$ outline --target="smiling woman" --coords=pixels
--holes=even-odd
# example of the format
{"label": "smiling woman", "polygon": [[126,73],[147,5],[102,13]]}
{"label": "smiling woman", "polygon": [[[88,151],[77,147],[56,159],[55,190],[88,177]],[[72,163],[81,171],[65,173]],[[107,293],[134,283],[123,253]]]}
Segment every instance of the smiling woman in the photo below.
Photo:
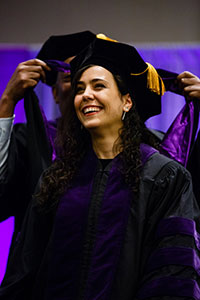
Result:
{"label": "smiling woman", "polygon": [[[98,153],[98,158],[113,158],[112,148],[113,144],[118,137],[118,131],[123,126],[122,116],[124,111],[128,111],[132,105],[132,101],[129,94],[122,95],[119,90],[116,82],[112,74],[106,69],[100,66],[93,66],[83,72],[77,84],[74,102],[76,113],[80,121],[85,128],[88,129],[92,137],[93,143],[98,139],[97,136],[102,138],[106,137],[107,141],[110,140],[110,151],[105,153]],[[112,99],[116,99],[113,103]]]}
{"label": "smiling woman", "polygon": [[199,288],[200,276],[198,263],[193,263],[199,260],[199,244],[197,239],[200,219],[200,213],[193,195],[190,175],[181,165],[159,154],[156,139],[143,124],[146,118],[160,112],[160,96],[163,91],[162,81],[154,69],[145,63],[134,48],[124,44],[101,40],[97,38],[88,48],[71,61],[72,96],[61,119],[58,131],[58,156],[50,168],[45,171],[32,202],[13,256],[9,261],[7,270],[0,292],[0,299],[52,299],[89,300],[93,299],[110,300],[151,299],[175,299],[190,298],[199,299]]}

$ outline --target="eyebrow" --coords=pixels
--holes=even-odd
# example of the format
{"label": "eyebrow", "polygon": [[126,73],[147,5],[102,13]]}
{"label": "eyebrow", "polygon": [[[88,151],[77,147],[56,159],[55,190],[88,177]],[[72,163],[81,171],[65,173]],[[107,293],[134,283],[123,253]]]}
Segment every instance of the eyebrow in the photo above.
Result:
{"label": "eyebrow", "polygon": [[[92,83],[98,82],[96,81],[101,81],[108,82],[104,79],[99,78],[95,78],[90,81]],[[77,84],[84,84],[84,81],[78,81]]]}

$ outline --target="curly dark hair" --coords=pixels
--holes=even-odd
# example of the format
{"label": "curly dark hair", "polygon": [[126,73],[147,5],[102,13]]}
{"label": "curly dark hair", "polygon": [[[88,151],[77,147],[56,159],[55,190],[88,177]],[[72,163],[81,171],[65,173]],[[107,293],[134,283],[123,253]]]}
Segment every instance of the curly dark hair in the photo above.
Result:
{"label": "curly dark hair", "polygon": [[[70,184],[78,169],[82,160],[91,144],[90,134],[81,124],[76,115],[76,114],[73,102],[76,88],[76,84],[81,75],[81,74],[92,65],[85,67],[78,72],[72,84],[72,93],[71,98],[66,107],[65,112],[59,121],[56,142],[57,154],[57,158],[53,163],[43,174],[42,181],[39,193],[36,195],[40,206],[42,209],[49,210],[58,204],[59,198],[70,186]],[[148,130],[138,114],[134,100],[132,107],[127,114],[123,122],[123,126],[119,132],[119,138],[114,147],[116,147],[116,151],[119,152],[122,160],[122,172],[126,182],[133,192],[137,194],[139,190],[141,167],[140,143],[145,143],[150,145],[153,147],[158,148],[158,142],[155,136]],[[119,90],[123,96],[129,92],[121,77],[113,74]],[[133,100],[135,95],[130,95]]]}

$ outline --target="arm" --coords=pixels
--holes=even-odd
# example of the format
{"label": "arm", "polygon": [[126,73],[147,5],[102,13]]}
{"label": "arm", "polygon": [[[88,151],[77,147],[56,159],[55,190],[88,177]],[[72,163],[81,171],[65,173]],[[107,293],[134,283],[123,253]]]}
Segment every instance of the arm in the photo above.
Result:
{"label": "arm", "polygon": [[[18,213],[22,217],[28,202],[26,198],[29,197],[27,188],[28,186],[28,171],[29,167],[27,155],[27,145],[26,126],[22,124],[16,124],[13,131],[12,128],[12,124],[7,124],[5,129],[7,133],[4,132],[2,136],[0,136],[0,156],[1,160],[0,165],[0,221],[12,215],[16,216]],[[42,61],[37,59],[33,59],[19,64],[8,83],[0,101],[0,114],[1,122],[5,123],[9,122],[9,117],[12,121],[14,110],[16,105],[24,96],[26,90],[31,87],[35,87],[35,86],[41,78],[44,82],[45,79],[44,69],[49,70],[49,67]]]}
{"label": "arm", "polygon": [[26,61],[19,64],[16,69],[6,87],[2,95],[0,102],[0,118],[5,118],[13,116],[15,107],[18,102],[24,97],[25,91],[29,88],[34,88],[37,84],[40,79],[45,83],[45,75],[44,70],[51,70],[43,61],[36,59],[32,59],[27,61]]}
{"label": "arm", "polygon": [[199,267],[198,235],[200,215],[193,193],[190,175],[185,169],[175,162],[170,162],[162,169],[156,178],[148,205],[146,217],[146,230],[144,235],[141,274],[138,292],[137,293],[137,299],[153,299],[158,296],[160,300],[170,297],[166,299],[199,299],[194,297],[199,293],[200,276]]}
{"label": "arm", "polygon": [[8,155],[8,151],[10,143],[10,139],[13,125],[14,118],[12,117],[10,118],[0,118],[0,176],[2,175],[6,167],[6,163]]}

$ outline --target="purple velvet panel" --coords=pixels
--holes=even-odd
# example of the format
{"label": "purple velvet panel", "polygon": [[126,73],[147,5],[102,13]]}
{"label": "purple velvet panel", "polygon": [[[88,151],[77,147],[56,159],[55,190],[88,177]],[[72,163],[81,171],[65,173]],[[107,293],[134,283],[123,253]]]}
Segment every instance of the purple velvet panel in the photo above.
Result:
{"label": "purple velvet panel", "polygon": [[169,265],[176,265],[189,266],[196,270],[197,273],[200,277],[200,260],[195,250],[191,249],[192,248],[178,247],[171,247],[169,248],[162,248],[154,252],[150,258],[148,263],[147,270],[149,273],[153,270],[158,269],[164,266]]}
{"label": "purple velvet panel", "polygon": [[153,148],[148,145],[142,143],[140,146],[141,154],[141,160],[144,165],[148,159],[155,153],[158,152],[157,150]]}
{"label": "purple velvet panel", "polygon": [[167,236],[179,234],[182,235],[187,235],[193,237],[197,248],[200,250],[200,235],[197,231],[196,229],[196,225],[195,221],[186,218],[180,217],[171,217],[166,219],[162,219],[158,225],[158,227],[156,233],[156,238],[162,238]]}
{"label": "purple velvet panel", "polygon": [[[104,300],[109,298],[118,260],[120,256],[120,251],[123,244],[123,238],[127,224],[130,207],[130,193],[125,186],[122,185],[123,179],[118,169],[117,159],[116,158],[110,171],[110,176],[107,183],[107,187],[104,194],[101,205],[101,211],[98,219],[98,223],[96,235],[96,239],[92,254],[91,261],[86,289],[86,294],[85,299],[91,299],[95,300],[100,299]],[[123,206],[120,204],[123,198]]]}
{"label": "purple velvet panel", "polygon": [[[168,46],[152,46],[148,45],[144,47],[142,46],[137,47],[144,60],[151,63],[157,68],[161,68],[173,71],[179,73],[187,69],[200,77],[200,45],[192,46],[191,45],[181,46],[177,45],[172,47]],[[0,72],[1,76],[0,85],[0,96],[2,93],[11,75],[19,63],[28,59],[35,57],[38,51],[37,49],[32,49],[27,46],[27,48],[21,46],[19,47],[6,48],[0,45]],[[185,102],[183,97],[171,93],[167,93],[163,96],[162,105],[162,109],[163,113],[159,116],[153,117],[147,121],[147,125],[152,128],[166,131],[169,126],[177,114],[181,109]],[[13,223],[13,218],[11,218],[0,224],[0,283],[4,273],[6,260],[11,236],[10,233],[12,231]],[[36,93],[41,101],[41,104],[44,108],[45,113],[48,119],[53,119],[59,115],[59,112],[52,99],[51,89],[49,87],[39,83],[36,89]],[[15,122],[23,122],[25,119],[23,109],[23,102],[21,101],[17,106]]]}

